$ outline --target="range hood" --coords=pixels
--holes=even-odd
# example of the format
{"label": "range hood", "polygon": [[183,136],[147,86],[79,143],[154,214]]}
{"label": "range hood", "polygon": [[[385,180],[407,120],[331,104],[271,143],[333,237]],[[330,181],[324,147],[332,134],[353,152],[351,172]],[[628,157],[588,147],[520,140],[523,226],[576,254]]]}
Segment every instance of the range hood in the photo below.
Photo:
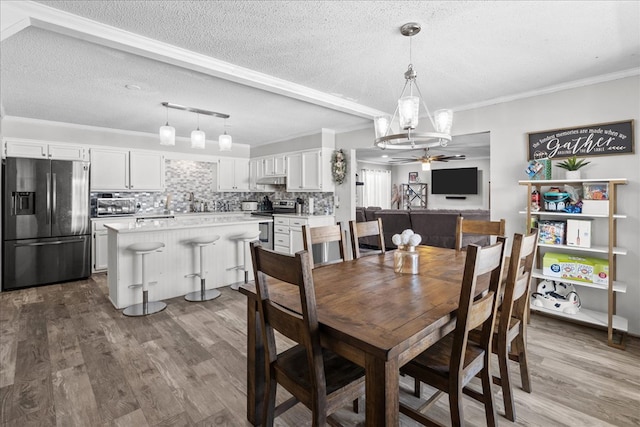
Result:
{"label": "range hood", "polygon": [[285,185],[286,183],[286,175],[273,175],[271,176],[267,176],[260,178],[256,180],[256,184],[263,185]]}

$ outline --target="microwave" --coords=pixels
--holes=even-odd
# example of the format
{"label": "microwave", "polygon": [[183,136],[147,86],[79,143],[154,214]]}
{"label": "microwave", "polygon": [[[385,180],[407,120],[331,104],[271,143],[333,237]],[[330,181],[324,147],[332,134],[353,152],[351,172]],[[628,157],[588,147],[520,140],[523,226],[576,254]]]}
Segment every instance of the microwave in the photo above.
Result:
{"label": "microwave", "polygon": [[133,216],[136,212],[136,203],[134,198],[98,198],[96,202],[96,213],[98,217],[113,216]]}

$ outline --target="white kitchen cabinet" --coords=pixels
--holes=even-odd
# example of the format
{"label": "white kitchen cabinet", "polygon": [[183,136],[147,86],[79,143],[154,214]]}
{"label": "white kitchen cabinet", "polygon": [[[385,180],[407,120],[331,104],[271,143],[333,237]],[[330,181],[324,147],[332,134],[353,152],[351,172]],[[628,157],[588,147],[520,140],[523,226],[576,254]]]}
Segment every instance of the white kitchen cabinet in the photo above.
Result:
{"label": "white kitchen cabinet", "polygon": [[284,175],[286,172],[286,155],[279,155],[277,156],[267,157],[263,159],[264,165],[264,176]]}
{"label": "white kitchen cabinet", "polygon": [[[302,230],[303,224],[312,227],[316,227],[336,224],[334,216],[317,216],[303,215],[301,216],[288,214],[278,215],[274,215],[274,250],[280,252],[289,254],[293,254],[304,249]],[[315,245],[312,252],[315,262],[325,262],[328,260],[329,252],[326,245]]]}
{"label": "white kitchen cabinet", "polygon": [[292,153],[287,156],[287,191],[333,191],[334,187],[330,177],[330,149],[319,149],[316,150]]}
{"label": "white kitchen cabinet", "polygon": [[218,191],[250,191],[249,178],[250,172],[249,170],[249,159],[241,159],[226,158],[218,160]]}
{"label": "white kitchen cabinet", "polygon": [[141,191],[162,191],[164,187],[164,156],[160,153],[111,149],[91,148],[91,190],[100,190]]}
{"label": "white kitchen cabinet", "polygon": [[256,183],[258,179],[262,178],[264,175],[264,159],[254,159],[249,161],[249,190],[260,190],[265,187]]}
{"label": "white kitchen cabinet", "polygon": [[17,139],[7,139],[4,143],[4,151],[5,157],[42,158],[46,158],[54,160],[73,160],[86,161],[88,158],[88,152],[87,148],[81,145],[60,143],[52,143],[44,141]]}
{"label": "white kitchen cabinet", "polygon": [[135,218],[131,217],[125,218],[108,218],[104,219],[100,218],[91,220],[92,226],[92,264],[92,273],[106,271],[108,267],[108,234],[107,229],[103,226],[106,224],[132,224],[135,222]]}

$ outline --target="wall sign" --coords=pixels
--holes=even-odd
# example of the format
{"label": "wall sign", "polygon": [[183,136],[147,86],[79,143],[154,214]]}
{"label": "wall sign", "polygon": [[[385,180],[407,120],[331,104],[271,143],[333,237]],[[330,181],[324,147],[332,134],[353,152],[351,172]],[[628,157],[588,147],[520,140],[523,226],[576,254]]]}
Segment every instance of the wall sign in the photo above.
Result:
{"label": "wall sign", "polygon": [[590,125],[573,128],[549,130],[540,132],[528,133],[528,160],[534,160],[547,158],[552,159],[568,158],[575,155],[581,157],[626,154],[634,154],[633,120],[624,121]]}

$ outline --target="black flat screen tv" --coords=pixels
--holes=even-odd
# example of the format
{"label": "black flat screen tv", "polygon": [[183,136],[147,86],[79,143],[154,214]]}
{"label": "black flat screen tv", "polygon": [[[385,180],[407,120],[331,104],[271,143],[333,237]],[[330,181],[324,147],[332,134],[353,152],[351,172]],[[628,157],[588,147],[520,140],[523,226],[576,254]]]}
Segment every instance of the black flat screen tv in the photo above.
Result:
{"label": "black flat screen tv", "polygon": [[478,194],[478,167],[472,167],[470,168],[438,169],[431,170],[431,182],[432,194],[455,195],[461,195]]}

